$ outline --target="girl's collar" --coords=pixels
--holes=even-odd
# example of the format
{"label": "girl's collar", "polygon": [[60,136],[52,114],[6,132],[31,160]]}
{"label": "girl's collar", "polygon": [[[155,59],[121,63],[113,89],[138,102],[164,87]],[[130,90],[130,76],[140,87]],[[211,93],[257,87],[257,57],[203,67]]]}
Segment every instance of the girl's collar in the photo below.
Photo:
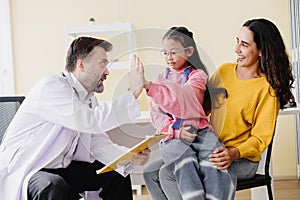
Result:
{"label": "girl's collar", "polygon": [[167,67],[171,70],[169,71],[175,72],[181,74],[183,74],[186,69],[188,68],[192,68],[191,71],[193,70],[193,67],[190,65],[188,65],[188,66],[178,71],[172,68],[173,67]]}

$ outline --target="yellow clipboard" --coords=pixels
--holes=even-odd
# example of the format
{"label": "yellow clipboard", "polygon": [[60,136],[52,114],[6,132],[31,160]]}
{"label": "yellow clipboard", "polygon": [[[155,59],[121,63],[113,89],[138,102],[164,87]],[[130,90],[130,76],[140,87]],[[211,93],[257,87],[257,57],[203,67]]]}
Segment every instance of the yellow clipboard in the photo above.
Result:
{"label": "yellow clipboard", "polygon": [[156,144],[162,139],[168,135],[166,134],[157,134],[147,137],[143,140],[131,148],[125,153],[114,160],[99,170],[96,171],[97,174],[99,174],[111,171],[116,169],[118,165],[125,165],[131,162],[131,158],[136,154],[143,151],[144,149],[149,148],[153,145]]}

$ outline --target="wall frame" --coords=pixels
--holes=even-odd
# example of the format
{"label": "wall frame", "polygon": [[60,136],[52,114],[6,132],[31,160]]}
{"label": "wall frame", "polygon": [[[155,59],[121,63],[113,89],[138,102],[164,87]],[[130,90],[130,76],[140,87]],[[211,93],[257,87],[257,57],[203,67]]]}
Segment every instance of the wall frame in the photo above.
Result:
{"label": "wall frame", "polygon": [[106,39],[114,45],[113,49],[111,53],[109,53],[111,62],[108,66],[109,70],[129,69],[129,64],[130,58],[136,49],[136,37],[134,32],[130,23],[114,23],[112,24],[97,24],[85,26],[73,27],[69,27],[65,29],[66,41],[66,49],[67,49],[72,40],[81,36],[87,36]]}

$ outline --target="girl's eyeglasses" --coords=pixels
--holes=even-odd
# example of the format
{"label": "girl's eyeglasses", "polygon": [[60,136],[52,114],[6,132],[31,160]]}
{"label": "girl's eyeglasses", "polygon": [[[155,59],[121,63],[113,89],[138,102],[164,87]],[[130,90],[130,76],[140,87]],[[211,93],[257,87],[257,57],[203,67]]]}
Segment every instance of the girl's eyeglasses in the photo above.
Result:
{"label": "girl's eyeglasses", "polygon": [[162,57],[167,57],[171,56],[174,57],[178,55],[179,53],[184,51],[190,48],[191,47],[187,47],[179,50],[173,51],[160,50],[162,51],[160,52]]}

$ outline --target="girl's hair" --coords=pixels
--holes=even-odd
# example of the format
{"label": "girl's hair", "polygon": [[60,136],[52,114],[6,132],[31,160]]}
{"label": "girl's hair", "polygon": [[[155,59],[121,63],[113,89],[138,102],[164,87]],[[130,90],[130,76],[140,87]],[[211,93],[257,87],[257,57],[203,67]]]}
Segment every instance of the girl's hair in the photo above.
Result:
{"label": "girl's hair", "polygon": [[193,37],[193,33],[188,30],[187,28],[183,27],[172,27],[166,32],[162,39],[162,40],[167,39],[172,39],[182,44],[184,48],[191,47],[195,48],[194,49],[194,53],[187,59],[188,64],[196,69],[200,69],[204,71],[207,75],[208,73],[206,67],[205,67],[200,58],[196,44]]}
{"label": "girl's hair", "polygon": [[[204,71],[207,75],[209,75],[207,70],[205,66],[201,60],[199,54],[196,44],[193,37],[193,33],[186,28],[184,27],[172,27],[165,33],[162,39],[162,40],[167,39],[172,39],[182,44],[184,48],[191,47],[195,48],[194,49],[194,53],[187,59],[188,64],[196,69],[200,69]],[[225,89],[221,88],[212,88],[208,86],[208,84],[207,83],[206,88],[204,95],[203,109],[204,109],[207,115],[210,113],[212,104],[211,100],[211,96],[214,96],[221,93],[226,93]]]}
{"label": "girl's hair", "polygon": [[67,53],[65,69],[72,72],[75,68],[77,60],[80,59],[85,59],[92,50],[97,46],[101,47],[107,52],[111,50],[113,46],[110,42],[100,39],[89,37],[79,37],[72,42]]}
{"label": "girl's hair", "polygon": [[288,57],[284,43],[280,33],[277,27],[273,23],[266,19],[254,19],[246,21],[242,26],[247,28],[254,33],[254,41],[261,52],[261,56],[260,63],[261,70],[266,76],[267,80],[271,86],[275,91],[276,95],[279,99],[280,103],[280,108],[283,108],[287,103],[290,106],[295,106],[295,102],[294,97],[291,91],[293,87],[294,79],[292,72],[292,67]]}

